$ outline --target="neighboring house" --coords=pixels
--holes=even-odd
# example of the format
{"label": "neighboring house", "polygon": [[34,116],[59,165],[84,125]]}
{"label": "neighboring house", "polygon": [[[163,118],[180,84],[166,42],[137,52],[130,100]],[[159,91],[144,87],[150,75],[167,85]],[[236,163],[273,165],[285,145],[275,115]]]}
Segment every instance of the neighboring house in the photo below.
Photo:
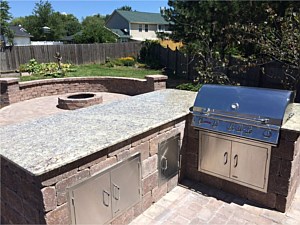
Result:
{"label": "neighboring house", "polygon": [[62,41],[63,43],[70,44],[75,43],[75,39],[74,41],[76,35],[82,35],[82,31],[80,31],[74,34],[69,36],[65,36],[59,40]]}
{"label": "neighboring house", "polygon": [[157,32],[169,32],[169,23],[164,19],[160,13],[154,13],[131,11],[115,10],[112,14],[107,21],[105,26],[118,36],[120,42],[125,42],[131,40],[136,40],[140,41],[149,40],[158,40]]}
{"label": "neighboring house", "polygon": [[13,45],[16,46],[20,46],[31,45],[31,39],[29,38],[34,37],[28,33],[27,32],[21,25],[18,26],[10,26],[10,28],[14,33]]}

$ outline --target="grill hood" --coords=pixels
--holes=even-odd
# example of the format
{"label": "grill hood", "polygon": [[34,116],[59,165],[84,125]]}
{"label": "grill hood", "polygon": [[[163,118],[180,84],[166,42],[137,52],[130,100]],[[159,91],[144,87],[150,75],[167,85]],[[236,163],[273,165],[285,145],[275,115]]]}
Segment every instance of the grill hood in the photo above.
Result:
{"label": "grill hood", "polygon": [[281,125],[287,105],[294,100],[294,92],[285,90],[281,90],[249,87],[231,86],[219,85],[203,85],[198,94],[195,100],[193,111],[198,112],[206,113],[208,112],[226,115],[233,115],[238,117],[259,119],[264,118],[268,118],[271,124]]}
{"label": "grill hood", "polygon": [[214,132],[222,133],[269,143],[275,145],[278,143],[281,125],[293,115],[286,116],[285,112],[288,106],[294,99],[294,94],[292,91],[236,86],[210,85],[203,85],[196,98],[193,109],[193,115],[192,126],[197,129],[202,129]]}

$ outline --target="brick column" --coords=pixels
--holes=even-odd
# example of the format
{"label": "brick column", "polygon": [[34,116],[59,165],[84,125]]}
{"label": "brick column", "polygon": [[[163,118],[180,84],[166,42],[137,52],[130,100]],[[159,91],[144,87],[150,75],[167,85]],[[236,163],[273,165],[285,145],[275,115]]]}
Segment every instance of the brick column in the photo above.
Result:
{"label": "brick column", "polygon": [[0,108],[8,105],[12,103],[18,102],[20,97],[19,92],[19,79],[17,78],[0,78],[0,89],[1,93],[0,98]]}
{"label": "brick column", "polygon": [[149,87],[150,91],[154,91],[164,89],[166,89],[166,81],[168,78],[167,76],[163,75],[149,75],[145,76],[145,77],[147,81],[147,86]]}

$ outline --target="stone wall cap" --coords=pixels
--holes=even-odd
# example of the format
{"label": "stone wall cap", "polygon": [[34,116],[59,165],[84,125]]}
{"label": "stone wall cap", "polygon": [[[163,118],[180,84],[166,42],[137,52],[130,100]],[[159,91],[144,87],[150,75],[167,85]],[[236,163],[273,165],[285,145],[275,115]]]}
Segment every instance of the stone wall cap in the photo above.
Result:
{"label": "stone wall cap", "polygon": [[141,81],[145,81],[145,79],[134,78],[122,77],[111,77],[104,76],[100,77],[74,77],[56,78],[46,79],[36,80],[30,81],[20,82],[20,86],[23,87],[37,85],[51,84],[56,83],[75,82],[94,81],[113,80],[111,79],[118,80],[126,80]]}
{"label": "stone wall cap", "polygon": [[18,78],[0,78],[0,83],[8,83],[6,84],[18,83],[20,79]]}
{"label": "stone wall cap", "polygon": [[155,81],[164,81],[168,79],[168,76],[162,75],[146,75],[145,78],[148,79],[146,78],[151,79],[153,79]]}

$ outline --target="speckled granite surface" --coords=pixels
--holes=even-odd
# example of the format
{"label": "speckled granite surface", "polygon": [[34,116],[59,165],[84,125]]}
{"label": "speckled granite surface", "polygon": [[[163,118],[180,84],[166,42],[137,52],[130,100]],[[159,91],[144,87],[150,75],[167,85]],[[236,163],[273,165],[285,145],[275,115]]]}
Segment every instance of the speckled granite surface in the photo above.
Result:
{"label": "speckled granite surface", "polygon": [[285,113],[293,113],[293,115],[286,123],[282,125],[282,129],[295,131],[300,132],[300,103],[292,103],[290,109]]}
{"label": "speckled granite surface", "polygon": [[196,93],[185,91],[168,89],[131,97],[119,102],[114,102],[109,104],[94,106],[87,108],[55,115],[49,117],[11,126],[2,126],[0,132],[0,153],[23,168],[36,175],[40,175],[47,172],[84,157],[156,127],[181,117],[189,113],[189,108],[193,105]]}

